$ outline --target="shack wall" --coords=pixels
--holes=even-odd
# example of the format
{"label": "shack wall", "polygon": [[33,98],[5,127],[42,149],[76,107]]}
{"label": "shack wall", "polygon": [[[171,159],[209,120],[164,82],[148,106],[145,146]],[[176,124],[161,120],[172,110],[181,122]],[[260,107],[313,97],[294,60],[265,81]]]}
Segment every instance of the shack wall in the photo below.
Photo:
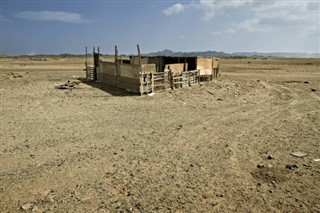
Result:
{"label": "shack wall", "polygon": [[[184,71],[185,71],[185,64],[183,63],[179,63],[177,64],[167,64],[165,65],[165,69],[170,69],[173,74],[178,74]],[[186,63],[186,70],[189,70],[187,69],[188,65]]]}
{"label": "shack wall", "polygon": [[197,69],[200,70],[200,75],[212,75],[213,73],[213,62],[211,58],[206,58],[198,57],[197,60]]}
{"label": "shack wall", "polygon": [[108,62],[100,61],[99,64],[97,72],[97,76],[98,78],[97,80],[112,86],[116,86],[117,85],[116,72],[116,64],[112,62]]}
{"label": "shack wall", "polygon": [[[130,60],[130,64],[140,65],[139,64],[139,57],[137,56],[132,56]],[[141,64],[148,64],[148,58],[146,58],[142,57],[141,60]]]}
{"label": "shack wall", "polygon": [[141,85],[144,80],[141,76],[141,73],[154,73],[156,69],[156,64],[146,64],[140,65],[119,63],[100,61],[99,63],[97,76],[99,81],[106,84],[138,93],[144,92],[146,91],[141,91]]}
{"label": "shack wall", "polygon": [[211,59],[213,60],[213,68],[215,69],[219,68],[219,60],[220,59],[216,58]]}
{"label": "shack wall", "polygon": [[119,62],[119,70],[118,75],[123,77],[130,78],[134,78],[138,79],[140,75],[139,73],[141,72],[141,66],[133,64],[120,64]]}
{"label": "shack wall", "polygon": [[156,64],[145,64],[141,65],[141,71],[144,72],[156,72]]}

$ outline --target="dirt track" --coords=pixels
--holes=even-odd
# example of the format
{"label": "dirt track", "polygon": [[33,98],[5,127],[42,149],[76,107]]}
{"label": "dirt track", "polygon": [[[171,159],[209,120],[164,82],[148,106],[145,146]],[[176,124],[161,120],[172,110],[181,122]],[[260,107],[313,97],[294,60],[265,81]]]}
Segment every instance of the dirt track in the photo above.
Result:
{"label": "dirt track", "polygon": [[[144,212],[320,212],[320,163],[312,159],[320,159],[320,61],[308,59],[222,59],[220,79],[210,83],[173,91],[158,93],[154,96],[138,96],[96,83],[84,82],[76,80],[83,77],[84,58],[50,58],[45,61],[30,60],[26,58],[1,58],[0,87],[1,91],[0,212],[32,211],[39,212]],[[80,84],[72,91],[54,89],[68,80],[76,81]],[[290,155],[294,150],[309,153],[307,157],[297,158]]]}

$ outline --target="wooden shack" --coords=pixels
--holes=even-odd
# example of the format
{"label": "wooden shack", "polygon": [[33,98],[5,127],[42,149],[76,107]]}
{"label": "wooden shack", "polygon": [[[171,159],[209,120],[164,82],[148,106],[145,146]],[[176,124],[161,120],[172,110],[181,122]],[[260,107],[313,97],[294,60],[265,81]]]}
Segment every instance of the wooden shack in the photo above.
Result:
{"label": "wooden shack", "polygon": [[94,80],[101,82],[108,85],[131,91],[135,93],[144,94],[151,93],[155,91],[180,88],[207,81],[212,81],[213,79],[218,77],[219,67],[219,59],[211,57],[189,56],[161,56],[141,57],[139,47],[138,48],[138,56],[130,56],[130,60],[119,60],[117,47],[115,47],[115,60],[112,62],[99,59],[100,54],[94,53],[94,67],[93,72]]}

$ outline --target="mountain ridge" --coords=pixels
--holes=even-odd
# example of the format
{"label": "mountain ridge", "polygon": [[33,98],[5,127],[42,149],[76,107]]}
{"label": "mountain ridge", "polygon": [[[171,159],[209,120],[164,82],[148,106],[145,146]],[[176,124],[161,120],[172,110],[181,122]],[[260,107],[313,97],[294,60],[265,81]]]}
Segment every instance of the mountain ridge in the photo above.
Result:
{"label": "mountain ridge", "polygon": [[222,51],[214,51],[210,50],[206,51],[202,51],[182,52],[175,52],[171,50],[167,49],[164,49],[164,50],[156,52],[147,53],[142,55],[147,56],[206,56],[227,57],[251,57],[255,56],[266,57],[280,57],[307,58],[320,58],[320,53],[314,53],[294,52],[242,52],[226,53]]}

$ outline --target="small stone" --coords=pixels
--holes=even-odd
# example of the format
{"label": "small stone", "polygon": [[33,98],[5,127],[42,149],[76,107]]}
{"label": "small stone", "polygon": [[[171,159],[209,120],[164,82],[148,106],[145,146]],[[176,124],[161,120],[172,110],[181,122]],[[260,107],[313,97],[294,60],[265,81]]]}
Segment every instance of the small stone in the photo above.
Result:
{"label": "small stone", "polygon": [[291,170],[299,167],[295,164],[289,164],[285,166],[287,167],[286,168]]}
{"label": "small stone", "polygon": [[262,163],[261,163],[257,165],[257,168],[261,168],[260,169],[265,167],[266,166]]}
{"label": "small stone", "polygon": [[224,194],[217,194],[217,197],[224,197]]}
{"label": "small stone", "polygon": [[268,154],[267,159],[272,160],[270,159],[274,159],[275,158],[271,155],[269,155]]}
{"label": "small stone", "polygon": [[26,210],[27,211],[33,209],[33,204],[29,203],[26,204],[25,203],[22,207],[21,205],[21,210]]}
{"label": "small stone", "polygon": [[211,206],[214,207],[219,204],[217,202],[213,202],[212,201]]}
{"label": "small stone", "polygon": [[33,206],[32,211],[32,212],[36,212],[38,209],[38,207],[37,206]]}
{"label": "small stone", "polygon": [[312,92],[316,92],[317,90],[313,88],[311,88],[311,89]]}
{"label": "small stone", "polygon": [[304,164],[302,165],[308,168],[312,167],[308,164]]}
{"label": "small stone", "polygon": [[267,168],[272,168],[273,167],[270,163],[269,165],[268,163]]}

